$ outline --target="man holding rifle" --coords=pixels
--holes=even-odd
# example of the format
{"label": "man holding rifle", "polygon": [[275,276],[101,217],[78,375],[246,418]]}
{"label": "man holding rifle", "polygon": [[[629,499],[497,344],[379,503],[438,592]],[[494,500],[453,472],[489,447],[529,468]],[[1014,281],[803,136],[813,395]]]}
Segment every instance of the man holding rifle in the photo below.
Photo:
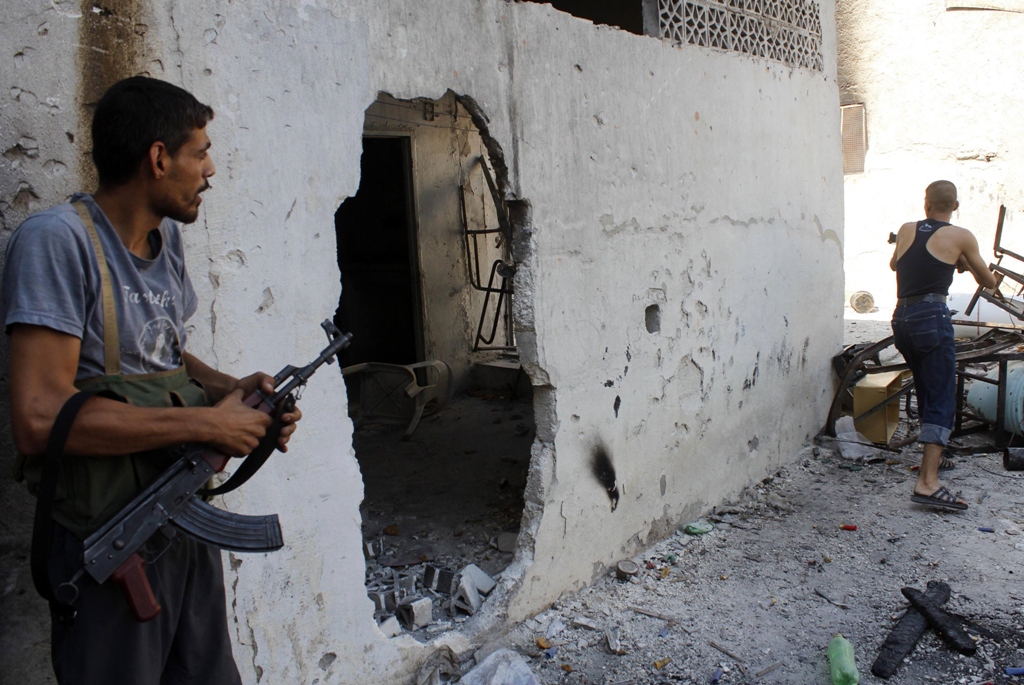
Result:
{"label": "man holding rifle", "polygon": [[[228,636],[220,551],[182,535],[154,536],[144,548],[145,573],[162,610],[153,621],[137,623],[117,585],[82,578],[70,589],[67,582],[81,567],[82,541],[126,505],[181,455],[174,448],[184,443],[203,443],[229,456],[244,456],[255,448],[272,423],[269,415],[246,406],[241,399],[255,391],[274,392],[273,378],[260,372],[239,380],[214,370],[186,351],[186,321],[197,311],[197,299],[185,267],[179,223],[196,221],[202,196],[215,172],[206,127],[214,111],[177,86],[154,79],[133,76],[112,86],[97,104],[92,127],[93,157],[100,185],[95,195],[76,194],[71,201],[28,217],[8,244],[0,309],[10,339],[12,425],[21,472],[33,493],[41,486],[42,460],[56,419],[65,402],[81,390],[96,392],[82,407],[69,434],[53,506],[49,574],[53,587],[74,593],[75,615],[59,611],[51,602],[53,666],[59,683],[240,683]],[[302,414],[296,409],[282,415],[279,448],[283,451]]]}

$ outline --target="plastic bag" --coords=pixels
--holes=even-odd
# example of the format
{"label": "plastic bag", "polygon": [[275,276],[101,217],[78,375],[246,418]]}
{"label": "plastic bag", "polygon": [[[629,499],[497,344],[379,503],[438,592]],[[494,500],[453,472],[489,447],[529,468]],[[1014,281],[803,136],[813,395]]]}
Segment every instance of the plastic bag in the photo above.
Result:
{"label": "plastic bag", "polygon": [[842,416],[836,422],[835,429],[837,446],[842,457],[856,461],[861,461],[878,455],[879,451],[866,436],[856,431],[852,416]]}
{"label": "plastic bag", "polygon": [[539,685],[538,681],[523,658],[517,653],[510,649],[501,649],[492,653],[460,680],[461,685]]}

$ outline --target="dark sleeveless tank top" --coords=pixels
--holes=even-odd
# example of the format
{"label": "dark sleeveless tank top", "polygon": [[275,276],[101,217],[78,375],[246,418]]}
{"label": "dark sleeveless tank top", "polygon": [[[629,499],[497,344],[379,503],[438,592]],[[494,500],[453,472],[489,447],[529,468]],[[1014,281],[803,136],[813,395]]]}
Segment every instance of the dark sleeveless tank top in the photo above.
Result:
{"label": "dark sleeveless tank top", "polygon": [[938,229],[951,224],[947,222],[930,219],[918,221],[914,241],[904,254],[900,256],[896,264],[897,286],[897,297],[902,298],[932,293],[944,295],[948,295],[948,289],[952,282],[956,264],[947,264],[934,257],[926,248],[927,242]]}

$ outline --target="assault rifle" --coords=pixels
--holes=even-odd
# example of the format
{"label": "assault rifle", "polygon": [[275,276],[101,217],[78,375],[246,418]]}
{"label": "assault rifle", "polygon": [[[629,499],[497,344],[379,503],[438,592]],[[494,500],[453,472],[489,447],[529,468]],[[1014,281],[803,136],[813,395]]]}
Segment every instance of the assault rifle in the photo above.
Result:
{"label": "assault rifle", "polygon": [[204,445],[183,445],[180,458],[102,527],[84,541],[83,567],[70,582],[70,587],[85,572],[101,584],[111,577],[122,589],[136,619],[141,622],[152,620],[162,609],[154,596],[144,571],[145,561],[139,553],[140,548],[158,531],[170,540],[179,531],[205,544],[236,552],[269,552],[282,548],[283,539],[277,514],[254,516],[231,513],[211,506],[201,498],[225,493],[239,487],[260,468],[277,446],[281,427],[278,417],[292,410],[295,403],[293,392],[301,388],[323,363],[331,364],[336,356],[350,344],[351,336],[342,333],[328,319],[321,324],[330,343],[313,362],[302,368],[287,365],[273,379],[275,391],[270,397],[259,390],[243,400],[246,404],[275,418],[274,423],[256,448],[225,483],[208,491],[203,487],[214,474],[223,470],[230,458]]}

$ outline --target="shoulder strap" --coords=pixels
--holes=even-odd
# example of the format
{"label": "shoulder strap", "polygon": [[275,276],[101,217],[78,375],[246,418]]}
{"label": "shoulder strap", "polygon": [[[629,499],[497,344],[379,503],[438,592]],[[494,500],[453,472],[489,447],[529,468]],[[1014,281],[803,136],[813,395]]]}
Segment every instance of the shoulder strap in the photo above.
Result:
{"label": "shoulder strap", "polygon": [[274,413],[272,423],[258,445],[245,459],[228,480],[215,488],[199,490],[198,494],[203,497],[210,497],[224,494],[238,488],[250,479],[266,462],[277,447],[283,425],[279,416],[290,411],[294,408],[295,400],[289,395],[279,411]]}
{"label": "shoulder strap", "polygon": [[49,578],[49,560],[52,546],[53,506],[60,475],[66,442],[74,421],[85,401],[95,394],[90,392],[79,392],[67,400],[56,417],[48,441],[43,464],[42,473],[37,495],[31,551],[31,570],[34,584],[38,593],[52,604],[58,603]]}
{"label": "shoulder strap", "polygon": [[119,335],[115,302],[109,270],[101,242],[90,213],[84,202],[76,201],[73,205],[86,228],[95,251],[99,268],[101,283],[101,293],[104,323],[104,358],[105,374],[110,375],[120,374],[120,364]]}

